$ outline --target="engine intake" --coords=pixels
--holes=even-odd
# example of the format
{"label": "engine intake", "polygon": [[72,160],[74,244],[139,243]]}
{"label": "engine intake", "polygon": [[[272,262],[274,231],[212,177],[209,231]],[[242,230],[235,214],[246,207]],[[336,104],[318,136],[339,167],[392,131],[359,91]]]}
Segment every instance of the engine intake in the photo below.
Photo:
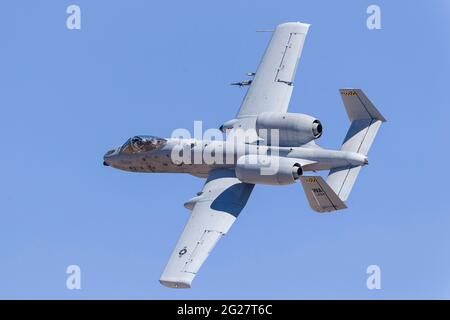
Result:
{"label": "engine intake", "polygon": [[318,120],[314,120],[313,122],[312,129],[313,135],[315,139],[319,138],[322,134],[322,130],[323,130],[321,122]]}

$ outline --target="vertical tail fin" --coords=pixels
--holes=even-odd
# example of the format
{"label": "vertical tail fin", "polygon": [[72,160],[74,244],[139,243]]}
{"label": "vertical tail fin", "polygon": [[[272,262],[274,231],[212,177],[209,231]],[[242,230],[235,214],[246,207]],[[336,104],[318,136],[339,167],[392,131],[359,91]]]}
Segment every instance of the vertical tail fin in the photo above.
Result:
{"label": "vertical tail fin", "polygon": [[[340,93],[351,124],[341,148],[342,151],[355,152],[367,155],[370,148],[381,125],[386,120],[367,97],[360,89],[340,89]],[[343,201],[347,200],[358,175],[360,171],[361,167],[345,167],[331,170],[328,177],[327,182],[339,197]]]}
{"label": "vertical tail fin", "polygon": [[323,179],[322,177],[318,176],[301,176],[300,180],[309,203],[310,207],[317,212],[331,212],[347,208],[345,204]]}
{"label": "vertical tail fin", "polygon": [[351,125],[344,140],[341,150],[360,153],[367,155],[373,141],[382,122],[385,122],[386,120],[367,97],[360,89],[341,89],[340,91],[341,97],[345,106]]}

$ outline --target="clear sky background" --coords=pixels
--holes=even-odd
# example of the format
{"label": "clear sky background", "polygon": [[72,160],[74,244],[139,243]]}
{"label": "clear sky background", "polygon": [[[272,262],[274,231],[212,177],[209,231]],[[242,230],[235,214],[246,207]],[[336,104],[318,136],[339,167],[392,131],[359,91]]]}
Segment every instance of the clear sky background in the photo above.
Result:
{"label": "clear sky background", "polygon": [[[212,298],[370,298],[450,298],[450,260],[449,147],[450,1],[300,1],[55,1],[2,1],[0,19],[0,134],[2,143],[0,165],[0,298],[57,298],[64,299],[97,298],[179,299]],[[271,34],[254,32],[259,29],[270,29],[287,20],[312,23],[303,52],[289,111],[314,115],[324,123],[324,136],[317,142],[325,147],[339,148],[349,124],[337,89],[345,87],[361,87],[389,121],[382,127],[370,154],[370,165],[363,169],[348,202],[348,209],[333,215],[318,215],[309,208],[300,184],[281,187],[257,186],[238,220],[208,258],[190,290],[174,290],[162,286],[157,282],[189,214],[182,204],[202,188],[203,180],[188,175],[170,174],[139,174],[122,172],[102,165],[103,153],[135,134],[169,136],[174,128],[193,128],[193,120],[204,120],[204,128],[215,128],[235,115],[246,90],[232,87],[228,83],[245,79],[245,72],[255,71]],[[82,290],[66,290],[66,267],[74,263],[82,267]],[[66,29],[66,7],[71,4],[80,5],[82,14],[81,30]],[[366,9],[371,3],[381,6],[382,30],[367,30]],[[373,264],[380,265],[382,290],[366,289],[366,267]]]}

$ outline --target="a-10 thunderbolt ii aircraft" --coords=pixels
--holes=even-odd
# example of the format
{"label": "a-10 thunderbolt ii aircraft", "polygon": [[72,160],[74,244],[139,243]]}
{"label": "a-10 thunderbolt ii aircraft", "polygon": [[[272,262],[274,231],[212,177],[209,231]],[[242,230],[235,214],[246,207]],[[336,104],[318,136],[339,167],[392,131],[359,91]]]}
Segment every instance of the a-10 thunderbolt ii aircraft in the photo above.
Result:
{"label": "a-10 thunderbolt ii aircraft", "polygon": [[[319,147],[315,142],[322,134],[322,125],[319,120],[305,114],[287,113],[298,63],[309,27],[308,24],[293,22],[277,26],[256,73],[248,74],[253,77],[236,117],[219,127],[227,134],[225,140],[206,141],[201,139],[162,138],[151,136],[133,136],[123,145],[107,152],[104,157],[104,164],[122,170],[136,172],[187,173],[200,177],[207,178],[202,190],[184,205],[192,212],[160,279],[163,285],[174,288],[189,288],[198,271],[220,238],[226,234],[244,207],[255,184],[284,185],[300,182],[312,209],[318,212],[330,212],[346,208],[345,203],[362,167],[368,163],[367,153],[384,118],[360,89],[341,89],[340,93],[351,124],[340,150],[329,150]],[[231,161],[206,161],[205,154],[206,150],[217,159],[222,157]],[[314,173],[321,170],[329,170],[326,180]],[[189,162],[189,158],[201,160]],[[233,143],[233,148],[227,147]]]}

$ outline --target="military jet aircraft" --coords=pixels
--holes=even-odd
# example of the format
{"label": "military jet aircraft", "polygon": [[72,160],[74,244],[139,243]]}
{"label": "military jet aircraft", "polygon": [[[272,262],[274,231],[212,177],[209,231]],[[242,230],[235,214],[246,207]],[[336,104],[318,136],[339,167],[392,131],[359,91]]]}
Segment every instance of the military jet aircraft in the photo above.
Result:
{"label": "military jet aircraft", "polygon": [[[122,170],[134,172],[160,172],[187,173],[207,179],[202,191],[185,203],[185,207],[192,212],[160,279],[161,284],[173,288],[190,288],[194,278],[219,239],[226,234],[244,207],[255,184],[284,185],[300,182],[311,208],[318,212],[332,212],[346,208],[346,201],[362,167],[368,164],[367,154],[380,126],[385,119],[360,89],[341,89],[340,93],[351,124],[340,150],[330,150],[319,147],[315,142],[322,134],[322,123],[312,116],[287,112],[298,63],[309,27],[306,23],[292,22],[278,25],[274,33],[235,118],[224,123],[220,128],[226,135],[226,139],[210,141],[201,139],[164,138],[138,135],[129,139],[120,147],[108,151],[104,157],[104,164]],[[221,160],[225,158],[230,161],[206,161],[204,155],[207,150]],[[329,170],[326,180],[314,172]],[[196,156],[198,161],[189,161]],[[233,148],[226,147],[233,144]]]}

